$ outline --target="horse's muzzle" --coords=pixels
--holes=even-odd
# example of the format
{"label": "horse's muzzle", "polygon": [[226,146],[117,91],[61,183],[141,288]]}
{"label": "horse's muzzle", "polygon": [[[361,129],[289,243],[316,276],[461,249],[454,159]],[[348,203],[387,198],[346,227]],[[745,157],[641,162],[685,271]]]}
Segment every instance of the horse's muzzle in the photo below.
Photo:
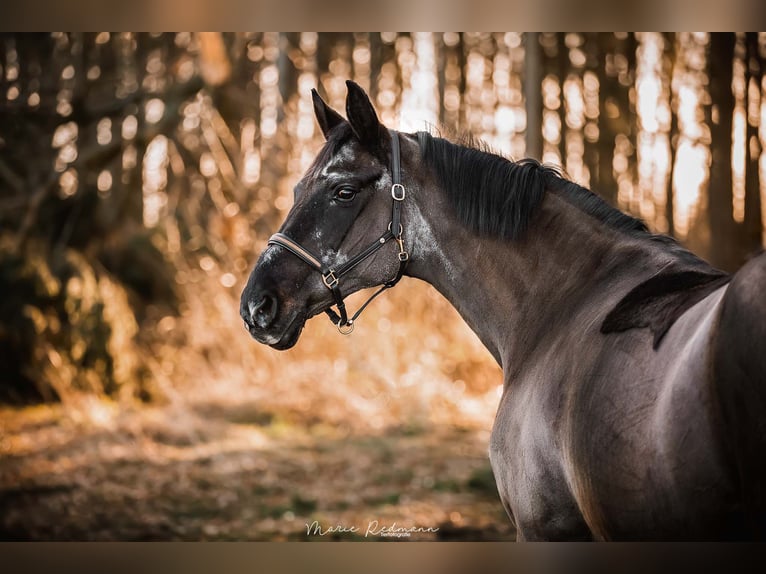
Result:
{"label": "horse's muzzle", "polygon": [[276,297],[265,291],[254,298],[250,298],[243,295],[240,307],[240,313],[245,323],[246,328],[251,332],[255,329],[260,329],[265,330],[273,323],[277,314],[278,304]]}
{"label": "horse's muzzle", "polygon": [[284,350],[293,347],[298,339],[306,320],[305,312],[291,313],[286,305],[280,304],[279,298],[271,291],[264,289],[246,289],[242,295],[240,303],[240,313],[246,329],[255,340],[278,350]]}

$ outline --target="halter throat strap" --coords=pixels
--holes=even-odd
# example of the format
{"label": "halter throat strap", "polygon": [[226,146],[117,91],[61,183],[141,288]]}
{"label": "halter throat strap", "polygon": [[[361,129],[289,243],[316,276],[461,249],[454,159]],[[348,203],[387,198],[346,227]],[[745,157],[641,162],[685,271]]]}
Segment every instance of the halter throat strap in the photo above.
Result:
{"label": "halter throat strap", "polygon": [[[401,182],[400,145],[397,131],[390,131],[392,150],[391,168],[392,180],[391,195],[393,200],[391,220],[385,232],[375,241],[362,251],[341,264],[324,266],[319,257],[283,233],[275,233],[268,241],[268,245],[278,245],[284,248],[321,274],[324,285],[331,291],[337,310],[330,308],[324,311],[342,334],[350,334],[353,330],[356,319],[378,295],[397,284],[403,275],[409,259],[409,253],[404,249],[401,216],[402,204],[406,197],[406,191]],[[399,265],[396,275],[390,280],[385,282],[349,319],[340,285],[340,279],[363,261],[370,257],[392,239],[397,242],[399,249],[398,255]]]}

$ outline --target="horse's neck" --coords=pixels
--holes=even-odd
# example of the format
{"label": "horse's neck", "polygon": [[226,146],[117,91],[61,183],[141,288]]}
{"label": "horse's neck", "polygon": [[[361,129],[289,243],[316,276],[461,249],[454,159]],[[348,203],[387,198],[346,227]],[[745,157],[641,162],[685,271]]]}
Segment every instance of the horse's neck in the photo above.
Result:
{"label": "horse's neck", "polygon": [[[627,290],[627,272],[630,268],[633,282],[638,274],[648,277],[662,264],[650,242],[635,240],[610,228],[553,194],[548,193],[525,238],[515,241],[479,237],[462,226],[446,211],[438,214],[422,215],[423,221],[417,222],[418,243],[412,264],[412,274],[430,283],[450,301],[487,347],[501,366],[533,351],[554,328],[564,328],[584,305],[596,298],[612,297]],[[609,288],[599,292],[608,280]],[[626,283],[626,289],[619,288],[622,281]]]}

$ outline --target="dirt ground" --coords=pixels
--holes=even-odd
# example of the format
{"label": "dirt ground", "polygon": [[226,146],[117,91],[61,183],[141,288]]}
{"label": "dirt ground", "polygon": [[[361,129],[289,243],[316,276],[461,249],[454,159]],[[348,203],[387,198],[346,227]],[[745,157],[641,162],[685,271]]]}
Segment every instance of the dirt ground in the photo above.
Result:
{"label": "dirt ground", "polygon": [[77,404],[0,409],[0,540],[412,540],[509,540],[515,536],[497,496],[487,457],[488,431],[445,426],[389,426],[379,432],[358,432],[324,423],[296,424],[260,409],[258,403],[217,401],[212,399],[159,406],[121,405],[87,396]]}

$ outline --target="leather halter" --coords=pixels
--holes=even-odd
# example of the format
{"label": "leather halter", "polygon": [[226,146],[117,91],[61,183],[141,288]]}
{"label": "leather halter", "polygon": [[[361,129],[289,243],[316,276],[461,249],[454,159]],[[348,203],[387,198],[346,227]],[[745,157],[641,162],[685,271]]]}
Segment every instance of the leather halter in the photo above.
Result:
{"label": "leather halter", "polygon": [[[353,330],[355,321],[368,305],[381,293],[397,284],[403,275],[410,255],[404,248],[402,236],[403,232],[401,221],[401,207],[407,193],[401,182],[400,149],[398,134],[394,131],[390,131],[392,146],[392,180],[391,195],[393,199],[391,222],[385,232],[365,249],[342,264],[324,266],[319,257],[284,234],[276,232],[268,241],[268,245],[278,245],[285,248],[321,274],[323,283],[331,292],[338,310],[337,312],[330,308],[324,311],[342,334],[350,334]],[[399,267],[395,277],[384,283],[349,319],[340,286],[340,279],[360,263],[375,253],[392,239],[397,242],[399,249],[398,255]]]}

